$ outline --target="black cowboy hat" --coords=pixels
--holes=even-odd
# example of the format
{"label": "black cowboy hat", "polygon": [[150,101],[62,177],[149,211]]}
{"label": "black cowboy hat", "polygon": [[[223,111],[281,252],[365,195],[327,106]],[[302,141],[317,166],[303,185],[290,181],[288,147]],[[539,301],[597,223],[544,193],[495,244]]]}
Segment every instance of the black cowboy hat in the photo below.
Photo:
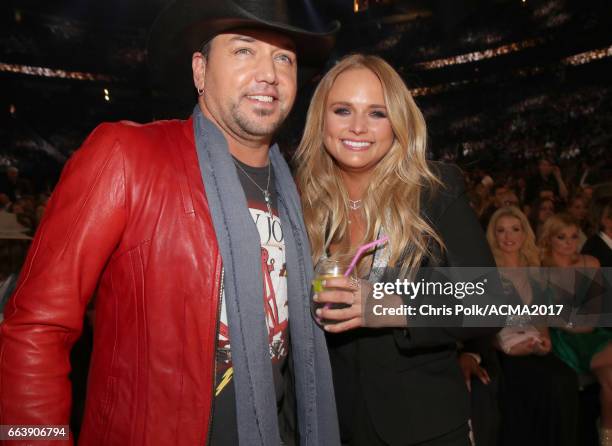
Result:
{"label": "black cowboy hat", "polygon": [[304,71],[314,74],[313,69],[322,67],[332,50],[336,33],[341,25],[336,21],[329,23],[323,30],[314,28],[305,22],[308,16],[302,8],[303,2],[296,0],[177,0],[166,7],[154,22],[149,38],[148,49],[149,66],[151,70],[153,86],[171,87],[168,83],[185,82],[193,89],[190,60],[193,52],[201,50],[204,44],[218,34],[240,28],[270,29],[289,36],[296,46],[300,76],[304,80]]}

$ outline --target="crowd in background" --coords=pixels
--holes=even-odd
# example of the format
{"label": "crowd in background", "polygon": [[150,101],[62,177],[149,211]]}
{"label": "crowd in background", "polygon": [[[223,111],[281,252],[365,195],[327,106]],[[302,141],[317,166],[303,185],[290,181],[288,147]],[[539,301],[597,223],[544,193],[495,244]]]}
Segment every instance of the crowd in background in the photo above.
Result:
{"label": "crowd in background", "polygon": [[466,172],[469,200],[485,231],[493,212],[505,206],[516,206],[526,215],[537,240],[548,217],[561,212],[569,214],[577,221],[580,231],[579,250],[590,236],[596,235],[600,230],[597,213],[603,201],[611,197],[612,165],[604,159],[591,163],[581,162],[575,159],[563,172],[551,157],[544,156],[532,162],[533,166],[529,166],[519,174],[508,170],[490,174],[480,169]]}
{"label": "crowd in background", "polygon": [[[529,438],[531,444],[571,445],[588,444],[612,444],[612,332],[608,329],[589,326],[555,328],[527,319],[514,326],[505,327],[487,344],[491,351],[465,352],[460,355],[460,364],[467,378],[476,377],[476,390],[472,394],[474,408],[482,408],[487,400],[495,399],[495,415],[476,410],[473,415],[477,444],[494,444],[510,445],[520,444]],[[509,170],[492,174],[479,170],[466,173],[470,203],[480,220],[498,267],[502,267],[502,278],[511,285],[518,304],[551,303],[551,288],[542,284],[527,268],[532,267],[552,267],[555,285],[565,290],[574,302],[578,302],[594,290],[593,283],[582,283],[574,272],[579,271],[593,278],[600,267],[609,268],[612,264],[612,177],[605,159],[593,164],[576,162],[563,171],[548,156],[542,156],[520,174]],[[588,386],[595,395],[586,407],[580,390]],[[483,360],[477,364],[471,359],[474,352],[483,355]],[[480,381],[491,387],[483,391]]]}

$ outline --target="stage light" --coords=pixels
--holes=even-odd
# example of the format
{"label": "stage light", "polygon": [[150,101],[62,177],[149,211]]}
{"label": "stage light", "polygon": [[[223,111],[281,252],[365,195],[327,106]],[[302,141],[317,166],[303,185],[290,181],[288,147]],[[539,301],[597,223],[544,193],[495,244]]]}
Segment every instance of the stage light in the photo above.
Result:
{"label": "stage light", "polygon": [[354,13],[356,13],[364,11],[369,8],[369,0],[354,0],[353,3],[353,9]]}
{"label": "stage light", "polygon": [[612,46],[608,47],[581,53],[562,59],[562,63],[566,65],[570,65],[574,66],[586,64],[596,60],[599,60],[608,57],[612,57]]}
{"label": "stage light", "polygon": [[527,48],[535,47],[544,42],[544,39],[540,38],[535,38],[519,42],[515,42],[498,47],[481,51],[477,51],[456,56],[425,62],[415,64],[416,67],[428,70],[440,68],[454,65],[470,63],[505,55],[523,50]]}
{"label": "stage light", "polygon": [[0,72],[4,72],[51,78],[57,78],[87,81],[103,81],[110,82],[115,81],[118,79],[111,76],[93,73],[69,71],[60,69],[55,69],[44,67],[30,66],[26,65],[10,64],[0,62]]}

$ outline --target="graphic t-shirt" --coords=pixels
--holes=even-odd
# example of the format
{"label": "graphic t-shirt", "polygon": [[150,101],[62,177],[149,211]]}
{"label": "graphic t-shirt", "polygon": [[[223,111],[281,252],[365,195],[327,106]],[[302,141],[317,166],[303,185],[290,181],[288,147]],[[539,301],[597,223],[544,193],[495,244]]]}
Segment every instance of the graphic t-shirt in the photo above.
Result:
{"label": "graphic t-shirt", "polygon": [[[237,173],[243,187],[251,215],[258,230],[261,244],[261,265],[263,276],[263,298],[262,303],[265,312],[268,331],[269,349],[273,372],[281,436],[292,435],[287,433],[287,424],[283,420],[286,416],[284,408],[286,380],[291,378],[287,376],[287,360],[290,345],[288,321],[287,278],[283,232],[277,210],[277,202],[273,170],[271,169],[268,189],[268,167],[254,168],[234,160],[244,171],[237,167]],[[224,293],[222,297],[216,356],[215,385],[215,395],[211,441],[212,446],[238,445],[233,368],[231,352],[231,340]],[[270,194],[270,209],[265,201],[263,191],[267,188]]]}

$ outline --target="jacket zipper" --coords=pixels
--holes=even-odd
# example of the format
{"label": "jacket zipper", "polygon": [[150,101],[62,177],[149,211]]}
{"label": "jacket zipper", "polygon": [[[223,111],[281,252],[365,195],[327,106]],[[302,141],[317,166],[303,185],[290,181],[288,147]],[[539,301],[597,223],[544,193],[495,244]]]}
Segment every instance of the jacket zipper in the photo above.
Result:
{"label": "jacket zipper", "polygon": [[220,319],[222,304],[222,300],[224,288],[224,268],[222,266],[217,307],[217,315],[215,328],[214,347],[213,361],[212,368],[213,370],[211,388],[211,399],[209,415],[208,432],[206,446],[210,446],[212,437],[212,426],[214,409],[215,393],[215,387],[217,367],[216,353],[218,342]]}

